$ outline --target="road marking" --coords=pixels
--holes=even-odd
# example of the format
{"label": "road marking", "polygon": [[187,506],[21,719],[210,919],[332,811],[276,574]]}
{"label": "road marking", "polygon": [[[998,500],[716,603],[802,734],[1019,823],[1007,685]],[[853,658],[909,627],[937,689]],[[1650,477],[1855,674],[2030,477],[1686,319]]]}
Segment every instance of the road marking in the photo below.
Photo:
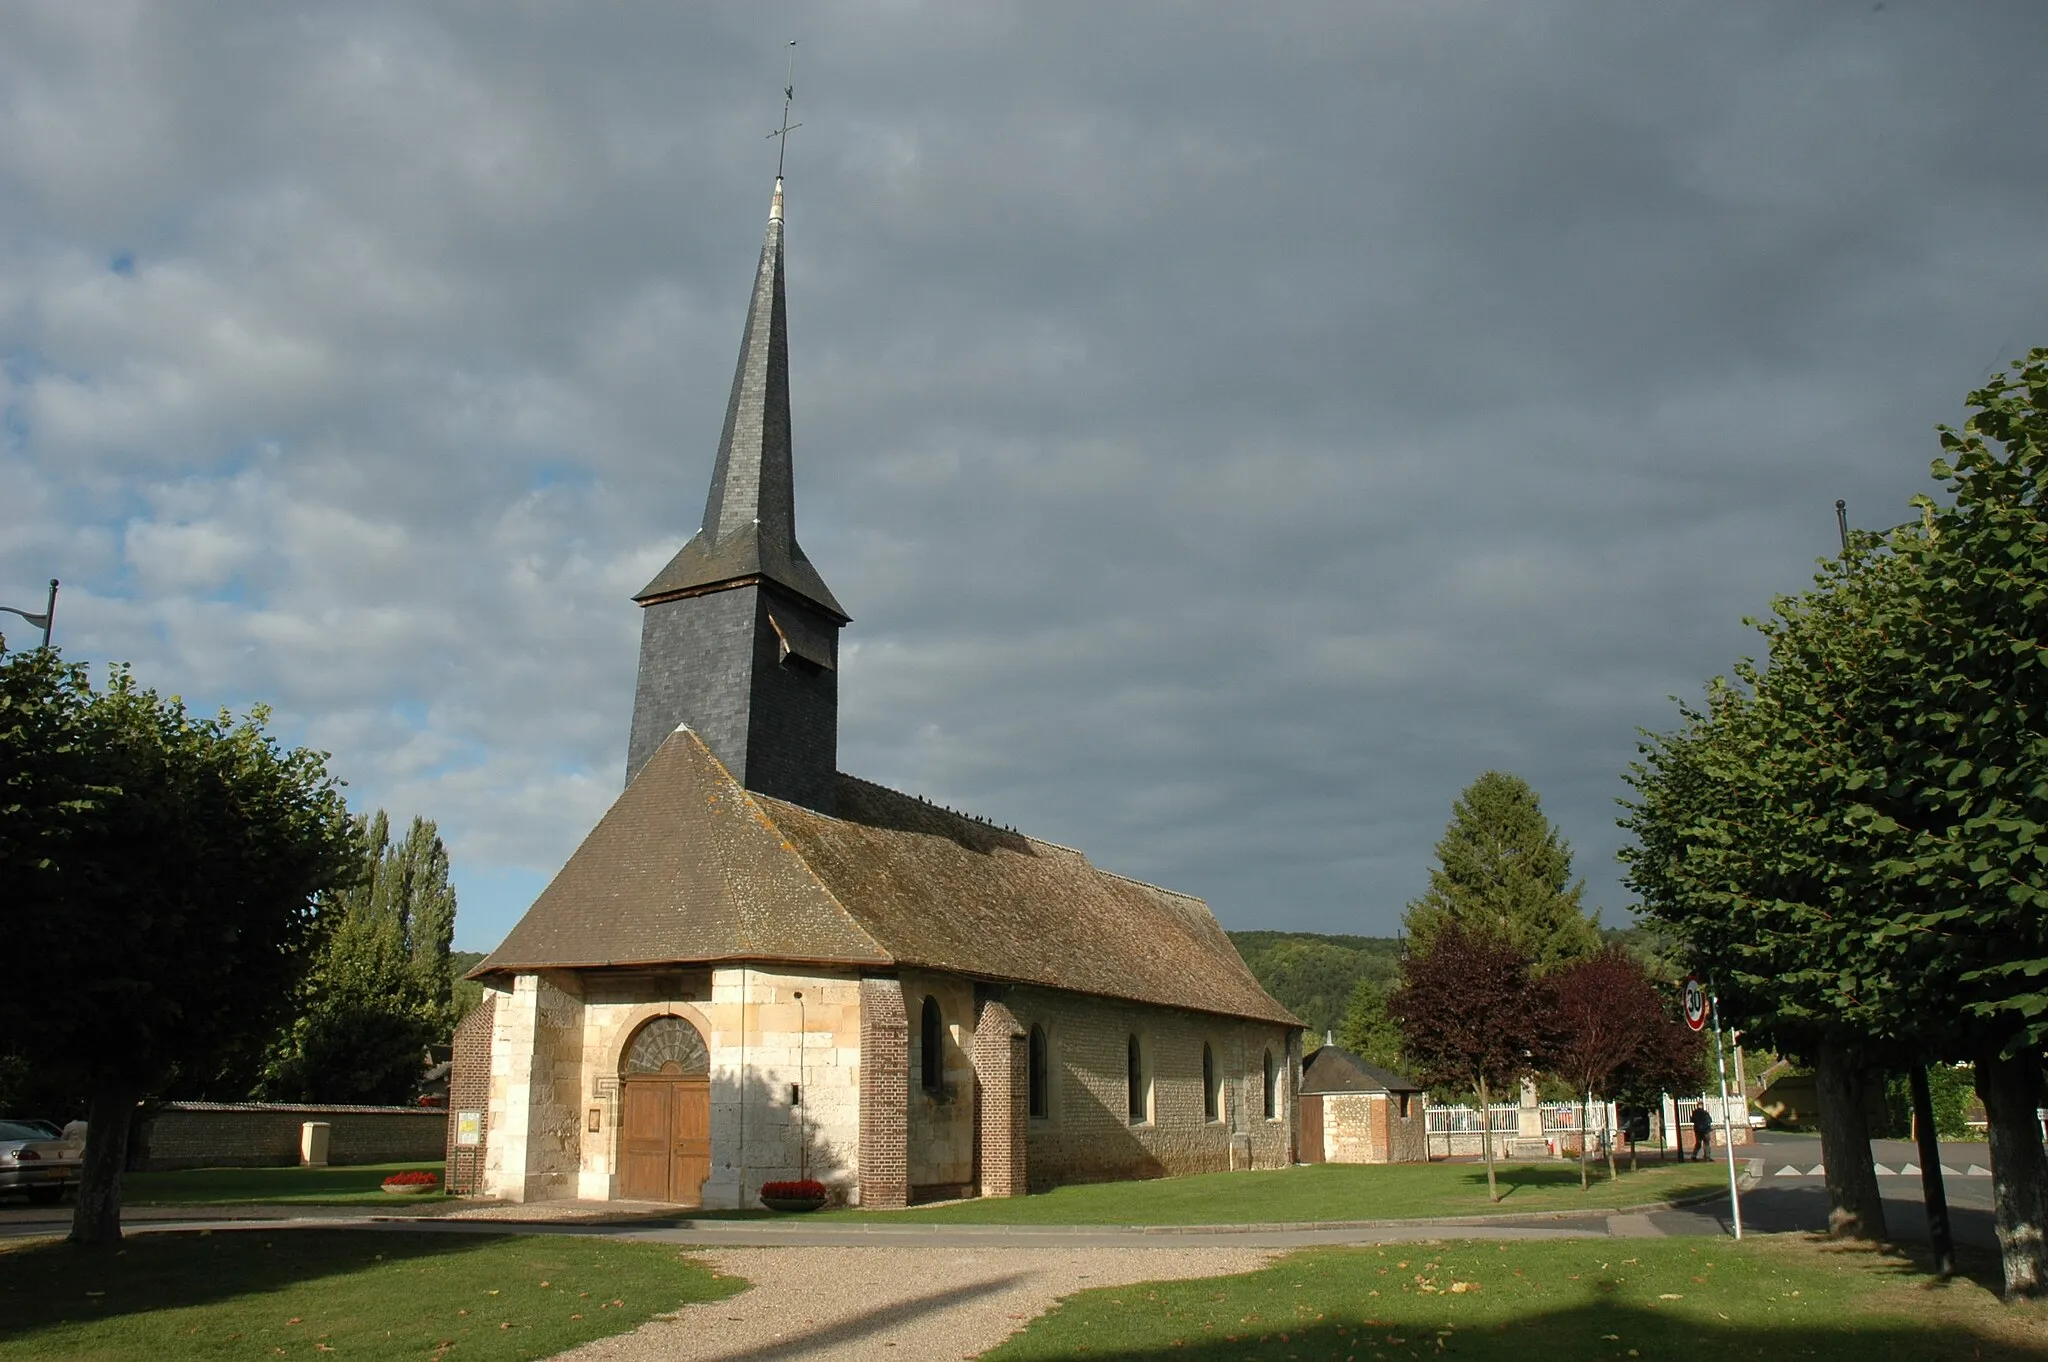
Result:
{"label": "road marking", "polygon": [[1804,1176],[1800,1169],[1794,1166],[1787,1164],[1778,1171],[1777,1176],[1786,1176],[1795,1177]]}
{"label": "road marking", "polygon": [[1976,1176],[1987,1177],[1991,1176],[1991,1170],[1975,1163],[1969,1165],[1964,1175],[1976,1177]]}
{"label": "road marking", "polygon": [[1890,1176],[1894,1175],[1892,1170],[1881,1164],[1873,1163],[1873,1173],[1880,1176]]}
{"label": "road marking", "polygon": [[1901,1176],[1908,1175],[1919,1175],[1922,1171],[1918,1165],[1909,1162],[1901,1166],[1899,1171]]}
{"label": "road marking", "polygon": [[1960,1170],[1948,1165],[1942,1165],[1941,1170],[1945,1176],[1958,1177],[1965,1175]]}
{"label": "road marking", "polygon": [[1825,1176],[1825,1168],[1824,1164],[1815,1164],[1809,1171],[1808,1176]]}

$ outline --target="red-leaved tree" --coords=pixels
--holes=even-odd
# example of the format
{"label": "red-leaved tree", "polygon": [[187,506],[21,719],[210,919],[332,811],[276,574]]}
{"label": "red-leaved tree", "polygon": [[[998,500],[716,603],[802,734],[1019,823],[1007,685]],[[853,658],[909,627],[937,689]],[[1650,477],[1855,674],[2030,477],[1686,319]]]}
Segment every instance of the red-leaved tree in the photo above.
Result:
{"label": "red-leaved tree", "polygon": [[[1550,976],[1548,983],[1554,994],[1553,1032],[1549,1049],[1549,1070],[1572,1085],[1580,1110],[1580,1157],[1582,1189],[1588,1186],[1587,1105],[1589,1094],[1612,1098],[1617,1077],[1634,1064],[1640,1064],[1659,1041],[1666,1019],[1659,988],[1636,958],[1621,947],[1609,945],[1590,957],[1573,962]],[[1610,1180],[1616,1173],[1612,1139],[1606,1141]]]}
{"label": "red-leaved tree", "polygon": [[1512,1087],[1520,1077],[1543,1066],[1547,1042],[1548,990],[1530,976],[1530,960],[1509,946],[1475,933],[1455,921],[1444,924],[1424,949],[1402,961],[1400,983],[1388,1001],[1388,1013],[1402,1030],[1403,1052],[1421,1080],[1429,1086],[1476,1091],[1484,1129],[1482,1141],[1490,1199],[1498,1201],[1490,1112],[1490,1092]]}

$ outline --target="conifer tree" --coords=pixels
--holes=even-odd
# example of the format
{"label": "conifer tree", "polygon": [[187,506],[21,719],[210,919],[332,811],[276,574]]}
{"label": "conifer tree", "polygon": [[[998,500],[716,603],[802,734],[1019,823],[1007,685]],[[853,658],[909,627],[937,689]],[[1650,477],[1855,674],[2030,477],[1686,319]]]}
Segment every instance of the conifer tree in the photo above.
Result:
{"label": "conifer tree", "polygon": [[406,1101],[419,1080],[427,1047],[447,1038],[455,1021],[449,963],[456,903],[446,853],[433,821],[415,817],[403,841],[392,844],[388,816],[380,809],[373,817],[357,819],[365,851],[354,883],[323,900],[321,918],[327,938],[302,988],[296,1017],[274,1044],[265,1067],[261,1092],[273,1100],[391,1103]]}
{"label": "conifer tree", "polygon": [[1532,961],[1539,976],[1599,950],[1598,925],[1581,910],[1584,881],[1572,882],[1570,847],[1542,812],[1536,792],[1523,780],[1507,772],[1485,772],[1461,793],[1446,831],[1436,847],[1437,866],[1431,871],[1428,891],[1408,907],[1404,926],[1419,950],[1425,950],[1446,924],[1454,922],[1496,941]]}

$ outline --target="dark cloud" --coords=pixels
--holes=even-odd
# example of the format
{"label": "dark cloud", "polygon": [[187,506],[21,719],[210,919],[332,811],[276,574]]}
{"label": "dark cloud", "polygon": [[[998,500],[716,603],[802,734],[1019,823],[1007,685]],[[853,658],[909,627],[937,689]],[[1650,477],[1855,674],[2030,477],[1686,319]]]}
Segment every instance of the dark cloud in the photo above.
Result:
{"label": "dark cloud", "polygon": [[1780,5],[816,6],[598,10],[534,6],[14,7],[0,64],[0,578],[11,601],[54,572],[67,580],[59,633],[77,656],[134,658],[148,676],[205,703],[270,700],[293,735],[329,747],[359,800],[440,817],[470,886],[464,943],[489,945],[610,800],[622,769],[638,618],[626,598],[696,525],[767,196],[785,36],[801,34],[789,235],[800,528],[847,608],[842,765],[1086,850],[1100,864],[1207,895],[1227,925],[1391,931],[1460,787],[1493,765],[1530,778],[1576,846],[1595,901],[1619,910],[1613,804],[1635,735],[1753,644],[1741,625],[1832,548],[1835,496],[1866,525],[1901,519],[1946,421],[1995,362],[2048,337],[2047,176],[2038,5]]}

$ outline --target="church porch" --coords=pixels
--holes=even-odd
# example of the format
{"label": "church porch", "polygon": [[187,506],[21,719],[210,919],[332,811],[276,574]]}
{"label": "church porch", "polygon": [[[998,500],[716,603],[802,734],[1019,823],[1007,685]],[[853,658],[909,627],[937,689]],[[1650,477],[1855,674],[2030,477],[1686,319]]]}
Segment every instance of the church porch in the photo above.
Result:
{"label": "church porch", "polygon": [[744,966],[647,971],[563,970],[514,975],[496,986],[483,1192],[508,1201],[652,1199],[716,1209],[751,1206],[764,1182],[812,1176],[852,1199],[859,1138],[860,982],[852,973],[794,973]]}

